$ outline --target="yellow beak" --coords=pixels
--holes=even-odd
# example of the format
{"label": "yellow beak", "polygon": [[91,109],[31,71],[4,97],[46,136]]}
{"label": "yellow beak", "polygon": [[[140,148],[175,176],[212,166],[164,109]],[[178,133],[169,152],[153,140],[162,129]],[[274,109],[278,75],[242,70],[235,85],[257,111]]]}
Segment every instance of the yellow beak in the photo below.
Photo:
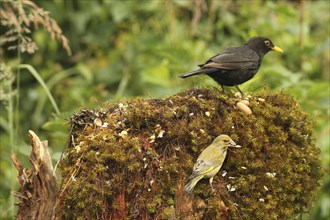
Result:
{"label": "yellow beak", "polygon": [[283,53],[284,51],[280,48],[276,46],[272,47],[271,50],[278,52],[279,52]]}

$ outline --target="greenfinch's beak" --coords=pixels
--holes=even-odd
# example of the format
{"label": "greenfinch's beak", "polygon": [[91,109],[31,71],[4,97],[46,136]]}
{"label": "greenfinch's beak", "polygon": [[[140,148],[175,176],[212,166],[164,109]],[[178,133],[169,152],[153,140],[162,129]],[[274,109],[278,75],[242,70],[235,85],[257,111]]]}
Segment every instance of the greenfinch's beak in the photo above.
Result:
{"label": "greenfinch's beak", "polygon": [[279,52],[283,53],[284,51],[280,48],[276,46],[272,47],[271,50],[278,52]]}
{"label": "greenfinch's beak", "polygon": [[230,140],[229,145],[230,147],[234,147],[238,148],[242,146],[236,144],[233,140]]}

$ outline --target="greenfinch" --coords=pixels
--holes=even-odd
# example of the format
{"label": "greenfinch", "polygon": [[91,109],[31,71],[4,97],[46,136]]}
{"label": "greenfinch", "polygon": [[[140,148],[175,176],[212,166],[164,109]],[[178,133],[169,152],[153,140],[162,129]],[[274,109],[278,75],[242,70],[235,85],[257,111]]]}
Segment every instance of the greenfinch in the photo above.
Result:
{"label": "greenfinch", "polygon": [[226,157],[228,147],[241,147],[234,142],[228,135],[222,134],[213,140],[212,144],[202,151],[193,167],[193,171],[189,178],[189,182],[184,186],[184,192],[191,193],[198,182],[200,180],[203,178],[209,178],[209,182],[213,192],[214,190],[212,184],[213,178],[219,171]]}

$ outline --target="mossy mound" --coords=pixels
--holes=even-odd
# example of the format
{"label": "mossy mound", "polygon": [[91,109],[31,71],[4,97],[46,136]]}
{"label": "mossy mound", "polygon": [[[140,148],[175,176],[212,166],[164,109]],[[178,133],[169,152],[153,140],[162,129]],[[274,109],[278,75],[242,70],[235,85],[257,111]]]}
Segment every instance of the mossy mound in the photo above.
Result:
{"label": "mossy mound", "polygon": [[[106,103],[104,109],[94,110],[84,110],[71,118],[72,137],[65,156],[60,165],[63,179],[57,210],[58,218],[65,219],[221,219],[284,219],[303,212],[313,199],[314,192],[320,184],[322,174],[318,150],[313,143],[312,132],[313,125],[307,114],[302,111],[294,99],[281,93],[262,92],[250,99],[250,107],[253,112],[250,116],[236,107],[237,99],[232,96],[221,95],[217,90],[188,90],[164,99],[148,99],[135,98],[122,103]],[[212,142],[214,138],[221,134],[228,134],[241,148],[228,151],[227,158],[219,173],[215,176],[213,184],[216,192],[212,192],[207,180],[203,180],[198,183],[192,196],[183,195],[182,189],[192,171],[193,165],[201,151]]]}

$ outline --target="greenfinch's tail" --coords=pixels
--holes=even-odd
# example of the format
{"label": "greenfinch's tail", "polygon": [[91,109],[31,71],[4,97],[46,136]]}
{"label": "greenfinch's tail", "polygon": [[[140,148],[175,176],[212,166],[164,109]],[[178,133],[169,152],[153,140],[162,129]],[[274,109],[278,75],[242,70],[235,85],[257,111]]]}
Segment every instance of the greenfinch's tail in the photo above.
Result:
{"label": "greenfinch's tail", "polygon": [[203,176],[197,176],[191,179],[190,180],[185,186],[184,188],[184,192],[191,194],[194,188],[198,182],[199,180],[203,178]]}

